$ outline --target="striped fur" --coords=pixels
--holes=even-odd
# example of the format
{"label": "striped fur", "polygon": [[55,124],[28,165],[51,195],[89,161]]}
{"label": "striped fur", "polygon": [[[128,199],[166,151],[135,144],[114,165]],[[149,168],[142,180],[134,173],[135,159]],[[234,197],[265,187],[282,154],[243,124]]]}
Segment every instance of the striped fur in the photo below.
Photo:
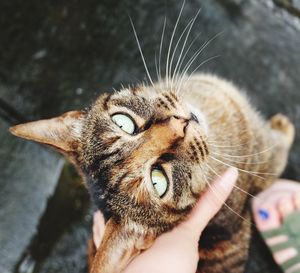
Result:
{"label": "striped fur", "polygon": [[[83,176],[94,202],[104,213],[107,223],[107,229],[100,247],[91,266],[91,273],[105,273],[120,272],[133,257],[150,246],[158,235],[169,230],[185,219],[191,209],[201,194],[218,175],[231,165],[241,169],[236,189],[232,193],[227,203],[210,223],[204,232],[199,245],[199,263],[198,272],[238,272],[243,272],[248,250],[250,235],[250,215],[248,209],[249,197],[269,185],[281,174],[286,163],[287,155],[293,139],[294,129],[290,122],[283,116],[276,116],[269,122],[264,121],[249,104],[244,95],[232,84],[211,75],[195,75],[183,84],[179,94],[167,86],[164,80],[153,86],[143,85],[100,96],[88,112],[80,114],[78,119],[66,127],[64,118],[48,121],[38,121],[33,124],[17,126],[11,130],[16,135],[52,145],[67,154],[76,165]],[[168,176],[170,182],[166,194],[161,198],[155,193],[150,177],[151,168],[156,165],[162,166]],[[111,116],[116,113],[123,113],[132,117],[136,124],[136,133],[129,135],[112,122]],[[31,128],[47,128],[50,134]]]}

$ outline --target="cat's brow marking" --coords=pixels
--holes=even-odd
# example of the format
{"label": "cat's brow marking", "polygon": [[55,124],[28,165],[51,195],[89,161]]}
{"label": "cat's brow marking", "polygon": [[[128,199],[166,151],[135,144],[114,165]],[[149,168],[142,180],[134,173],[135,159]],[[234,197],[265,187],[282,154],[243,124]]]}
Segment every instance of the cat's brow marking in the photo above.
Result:
{"label": "cat's brow marking", "polygon": [[168,105],[162,98],[158,98],[159,104],[168,110],[170,110],[170,109]]}
{"label": "cat's brow marking", "polygon": [[162,95],[166,98],[173,108],[176,108],[176,106],[173,100],[168,94],[167,94]]}
{"label": "cat's brow marking", "polygon": [[130,89],[129,87],[129,92],[130,90],[132,94],[136,96],[138,93],[142,91],[142,88],[140,86],[136,85],[134,87],[133,85]]}
{"label": "cat's brow marking", "polygon": [[159,159],[165,161],[165,162],[169,162],[175,159],[176,158],[175,154],[171,153],[165,153],[161,155]]}
{"label": "cat's brow marking", "polygon": [[108,109],[108,104],[113,94],[114,93],[110,93],[109,95],[108,93],[103,103],[103,107],[106,112]]}
{"label": "cat's brow marking", "polygon": [[178,98],[174,92],[170,92],[169,95],[177,102],[178,102]]}
{"label": "cat's brow marking", "polygon": [[124,107],[130,110],[137,115],[145,120],[147,120],[151,114],[151,110],[146,107],[145,106],[143,102],[142,102],[137,98],[130,101],[118,100],[115,102],[113,103],[117,106]]}

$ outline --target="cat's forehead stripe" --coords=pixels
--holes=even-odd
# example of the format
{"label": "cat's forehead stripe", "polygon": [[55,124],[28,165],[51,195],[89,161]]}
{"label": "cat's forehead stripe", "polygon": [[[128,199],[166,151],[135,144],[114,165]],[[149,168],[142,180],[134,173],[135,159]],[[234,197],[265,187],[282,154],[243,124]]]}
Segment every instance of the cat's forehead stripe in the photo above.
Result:
{"label": "cat's forehead stripe", "polygon": [[128,90],[131,91],[133,95],[136,95],[143,90],[142,89],[140,86],[136,85],[137,86],[130,86],[132,87]]}
{"label": "cat's forehead stripe", "polygon": [[174,100],[178,102],[178,97],[172,92],[169,93],[169,94]]}
{"label": "cat's forehead stripe", "polygon": [[111,92],[109,95],[108,93],[105,99],[104,98],[103,106],[105,111],[109,110],[108,109],[108,104],[113,94]]}
{"label": "cat's forehead stripe", "polygon": [[169,106],[168,105],[162,98],[158,98],[158,107],[159,107],[163,106],[165,109],[170,110]]}
{"label": "cat's forehead stripe", "polygon": [[164,96],[171,105],[171,106],[175,108],[176,106],[173,100],[168,94],[164,94]]}
{"label": "cat's forehead stripe", "polygon": [[114,99],[112,101],[113,104],[117,106],[124,107],[129,109],[138,115],[145,120],[149,118],[152,114],[150,105],[146,102],[146,100],[140,98],[140,99],[135,98],[135,99],[126,100]]}

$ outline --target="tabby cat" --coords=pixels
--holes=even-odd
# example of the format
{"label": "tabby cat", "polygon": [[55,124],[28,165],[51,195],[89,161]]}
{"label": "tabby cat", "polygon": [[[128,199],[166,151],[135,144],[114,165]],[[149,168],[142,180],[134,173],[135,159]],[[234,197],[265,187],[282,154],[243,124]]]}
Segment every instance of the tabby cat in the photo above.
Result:
{"label": "tabby cat", "polygon": [[217,176],[230,166],[238,167],[240,175],[236,187],[223,207],[206,228],[199,244],[199,261],[198,272],[243,272],[248,253],[251,226],[249,209],[247,205],[250,197],[271,184],[282,172],[286,164],[288,152],[294,137],[294,127],[284,115],[276,115],[268,123],[252,108],[243,94],[232,84],[215,76],[206,74],[197,74],[183,79],[180,91],[177,84],[170,85],[170,79],[161,80],[151,85],[142,85],[123,89],[114,93],[106,93],[100,96],[88,111],[71,111],[59,117],[17,125],[9,130],[14,134],[23,138],[47,144],[56,148],[68,157],[78,168],[96,205],[104,214],[106,221],[105,235],[92,264],[90,273],[114,273],[121,272],[131,259],[150,246],[158,235],[171,229],[186,218],[191,209],[201,194]]}

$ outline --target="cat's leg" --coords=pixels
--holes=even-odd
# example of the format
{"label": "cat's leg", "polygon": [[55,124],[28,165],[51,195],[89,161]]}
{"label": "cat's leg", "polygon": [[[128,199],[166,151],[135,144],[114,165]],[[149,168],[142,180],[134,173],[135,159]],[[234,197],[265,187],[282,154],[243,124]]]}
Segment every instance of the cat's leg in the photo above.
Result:
{"label": "cat's leg", "polygon": [[[210,240],[212,243],[209,247],[207,244],[205,249],[201,243],[202,237],[200,237],[199,252],[199,262],[198,266],[197,273],[222,273],[226,272],[235,273],[242,273],[245,271],[245,267],[247,260],[248,256],[248,252],[250,241],[251,227],[251,223],[250,214],[247,210],[246,215],[242,216],[246,219],[241,220],[241,225],[237,232],[233,232],[229,231],[230,237],[225,240],[216,241],[212,236],[211,240],[207,237],[209,245]],[[222,233],[222,229],[218,232]],[[210,233],[209,229],[207,233]]]}
{"label": "cat's leg", "polygon": [[270,121],[270,125],[273,130],[281,135],[281,139],[283,142],[282,144],[287,148],[289,149],[291,146],[294,140],[295,134],[295,130],[294,126],[291,122],[285,115],[281,114],[277,114],[271,118]]}
{"label": "cat's leg", "polygon": [[[269,122],[271,129],[271,136],[274,148],[270,150],[272,154],[270,162],[269,171],[279,177],[283,171],[286,165],[288,156],[289,150],[294,140],[295,134],[295,130],[294,126],[287,117],[281,114],[277,114],[271,118]],[[273,181],[275,179],[268,179]]]}
{"label": "cat's leg", "polygon": [[95,246],[93,238],[90,238],[88,242],[87,249],[87,264],[88,272],[91,272],[91,270],[94,259],[95,256],[97,251],[96,246]]}
{"label": "cat's leg", "polygon": [[261,191],[267,188],[273,184],[276,178],[280,177],[286,166],[288,156],[290,148],[293,142],[295,135],[295,129],[293,125],[287,117],[281,114],[275,114],[269,121],[269,127],[266,126],[266,131],[262,134],[262,138],[257,139],[259,146],[261,146],[260,150],[256,151],[256,162],[261,162],[261,164],[257,164],[259,167],[256,171],[262,174],[267,172],[273,175],[265,175],[263,179],[254,179],[251,188],[249,192],[253,195],[257,194]]}

